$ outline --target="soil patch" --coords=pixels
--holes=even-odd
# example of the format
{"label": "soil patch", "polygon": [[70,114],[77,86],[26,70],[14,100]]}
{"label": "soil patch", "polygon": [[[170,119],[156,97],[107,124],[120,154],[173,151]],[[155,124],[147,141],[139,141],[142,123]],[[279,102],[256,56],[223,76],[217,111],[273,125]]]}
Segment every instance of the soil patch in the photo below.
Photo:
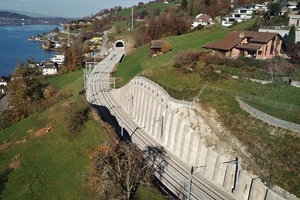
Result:
{"label": "soil patch", "polygon": [[53,123],[50,124],[46,126],[47,127],[42,128],[34,133],[33,136],[33,138],[37,138],[47,134],[49,131],[50,133],[52,126],[53,128]]}
{"label": "soil patch", "polygon": [[14,161],[10,163],[9,166],[10,169],[15,169],[19,167],[20,165],[20,161]]}
{"label": "soil patch", "polygon": [[0,147],[0,151],[2,151],[9,147],[11,144],[11,142],[6,142],[8,143],[1,144]]}
{"label": "soil patch", "polygon": [[68,101],[62,104],[63,107],[68,107],[72,105],[72,104],[76,102],[74,101]]}

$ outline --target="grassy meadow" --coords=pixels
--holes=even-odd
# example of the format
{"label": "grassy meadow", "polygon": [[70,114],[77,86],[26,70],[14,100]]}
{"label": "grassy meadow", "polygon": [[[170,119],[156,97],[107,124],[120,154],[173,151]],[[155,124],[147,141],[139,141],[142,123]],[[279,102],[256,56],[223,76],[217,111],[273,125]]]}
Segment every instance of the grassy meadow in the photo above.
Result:
{"label": "grassy meadow", "polygon": [[[110,140],[109,136],[101,126],[99,121],[95,120],[90,113],[88,121],[84,125],[80,132],[71,136],[67,133],[64,121],[66,116],[65,109],[69,103],[76,103],[80,106],[85,106],[84,96],[79,95],[83,89],[83,71],[80,70],[64,74],[47,79],[44,84],[55,86],[58,90],[64,94],[65,98],[41,112],[31,116],[8,128],[0,133],[0,195],[0,199],[68,199],[95,199],[95,194],[85,187],[85,180],[90,153],[98,146]],[[149,193],[157,199],[165,199],[162,195],[149,185],[148,189],[140,189],[139,194],[140,200]],[[51,126],[51,130],[47,133],[46,128]],[[3,146],[4,142],[7,145]]]}
{"label": "grassy meadow", "polygon": [[[178,36],[171,36],[163,39],[171,43],[172,47],[172,51],[167,53],[167,54],[151,58],[149,55],[150,53],[149,45],[145,45],[139,48],[133,53],[125,57],[124,61],[118,65],[118,68],[114,75],[117,77],[121,77],[122,81],[123,82],[119,82],[119,86],[126,84],[130,80],[135,76],[146,70],[154,68],[160,68],[170,66],[172,63],[172,59],[178,52],[190,49],[197,50],[205,50],[201,47],[209,41],[216,41],[222,38],[227,35],[229,31],[220,27],[213,27],[211,28],[193,32]],[[210,33],[214,32],[214,34]]]}

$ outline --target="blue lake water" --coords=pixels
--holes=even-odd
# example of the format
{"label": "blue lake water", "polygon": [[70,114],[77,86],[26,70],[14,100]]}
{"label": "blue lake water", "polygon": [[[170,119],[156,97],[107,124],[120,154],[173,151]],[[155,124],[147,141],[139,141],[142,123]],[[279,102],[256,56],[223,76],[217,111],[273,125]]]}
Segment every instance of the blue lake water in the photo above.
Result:
{"label": "blue lake water", "polygon": [[33,25],[31,26],[0,26],[0,76],[6,76],[13,73],[16,67],[20,61],[25,64],[27,63],[27,59],[34,58],[35,61],[40,61],[48,59],[56,52],[53,51],[47,51],[42,49],[39,42],[32,42],[28,41],[28,37],[38,34],[42,35],[45,32],[49,32],[53,30],[56,26],[50,25]]}

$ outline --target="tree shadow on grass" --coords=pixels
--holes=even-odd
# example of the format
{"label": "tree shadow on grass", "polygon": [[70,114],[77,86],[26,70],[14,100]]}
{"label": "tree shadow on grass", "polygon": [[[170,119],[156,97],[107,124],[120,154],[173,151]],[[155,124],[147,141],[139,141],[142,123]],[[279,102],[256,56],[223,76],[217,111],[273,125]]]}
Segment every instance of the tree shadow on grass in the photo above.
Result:
{"label": "tree shadow on grass", "polygon": [[9,168],[5,170],[0,176],[0,196],[5,189],[5,186],[9,179],[9,174],[14,170],[11,168]]}

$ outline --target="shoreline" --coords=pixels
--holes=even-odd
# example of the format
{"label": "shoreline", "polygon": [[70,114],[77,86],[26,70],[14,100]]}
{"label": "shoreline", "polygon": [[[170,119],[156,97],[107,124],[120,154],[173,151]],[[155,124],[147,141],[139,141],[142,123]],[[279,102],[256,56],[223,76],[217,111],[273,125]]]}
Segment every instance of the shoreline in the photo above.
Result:
{"label": "shoreline", "polygon": [[52,50],[46,50],[41,47],[40,43],[37,43],[29,41],[28,40],[29,37],[38,33],[42,34],[46,32],[49,32],[56,28],[55,26],[51,25],[28,25],[23,26],[0,26],[0,37],[2,41],[2,45],[6,47],[1,52],[0,63],[0,77],[4,76],[5,77],[9,77],[14,73],[15,69],[19,62],[26,64],[28,59],[32,58],[37,62],[48,59],[56,53],[56,51],[51,49]]}

